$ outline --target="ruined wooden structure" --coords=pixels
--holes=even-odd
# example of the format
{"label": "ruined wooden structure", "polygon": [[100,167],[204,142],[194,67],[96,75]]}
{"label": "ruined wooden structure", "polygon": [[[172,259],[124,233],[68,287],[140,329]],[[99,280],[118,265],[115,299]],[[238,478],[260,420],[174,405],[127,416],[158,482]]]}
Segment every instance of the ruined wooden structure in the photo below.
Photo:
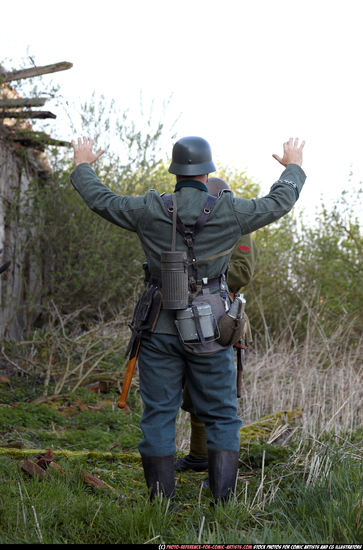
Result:
{"label": "ruined wooden structure", "polygon": [[44,132],[33,131],[29,121],[33,119],[57,118],[55,114],[39,108],[46,104],[47,98],[21,98],[11,83],[18,80],[70,69],[73,65],[67,61],[41,67],[36,67],[8,72],[0,65],[0,339],[7,338],[19,340],[26,330],[30,328],[37,314],[37,305],[40,305],[43,291],[43,280],[44,266],[32,258],[32,253],[28,246],[30,229],[24,227],[21,221],[24,208],[33,209],[28,192],[32,181],[40,185],[47,180],[51,180],[51,175],[43,153],[47,145],[70,146],[70,142],[54,139]]}

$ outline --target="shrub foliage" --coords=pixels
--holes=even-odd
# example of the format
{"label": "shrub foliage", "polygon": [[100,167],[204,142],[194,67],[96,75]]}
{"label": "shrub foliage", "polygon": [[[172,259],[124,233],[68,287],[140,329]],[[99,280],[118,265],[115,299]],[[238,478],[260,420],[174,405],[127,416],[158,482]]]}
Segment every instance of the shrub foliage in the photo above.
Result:
{"label": "shrub foliage", "polygon": [[[359,205],[360,193],[349,190],[344,193],[330,210],[322,203],[316,214],[315,223],[307,223],[303,215],[298,216],[293,212],[276,222],[256,232],[254,236],[259,250],[257,267],[254,278],[246,290],[247,309],[257,341],[265,347],[270,346],[277,335],[285,333],[294,340],[304,338],[313,318],[323,338],[328,337],[344,319],[355,323],[357,337],[362,319],[362,234],[358,218],[354,214],[355,206]],[[24,209],[22,224],[29,227],[29,254],[45,259],[44,276],[43,310],[47,311],[49,300],[55,303],[62,314],[84,309],[83,319],[109,318],[134,303],[143,285],[143,251],[136,235],[109,223],[90,211],[69,182],[73,167],[71,155],[54,148],[47,153],[52,175],[51,182],[33,182],[31,202],[37,206],[29,213]],[[149,188],[156,188],[161,192],[169,192],[173,190],[174,178],[167,170],[168,163],[162,159],[162,141],[167,133],[162,123],[147,120],[143,131],[139,130],[128,112],[119,113],[114,102],[93,96],[90,101],[82,106],[80,113],[81,132],[74,130],[74,135],[92,135],[95,140],[95,147],[106,147],[106,153],[98,162],[96,169],[102,181],[117,193],[131,195],[144,194]],[[245,172],[219,166],[217,175],[227,180],[236,195],[251,198],[259,195],[259,187]]]}

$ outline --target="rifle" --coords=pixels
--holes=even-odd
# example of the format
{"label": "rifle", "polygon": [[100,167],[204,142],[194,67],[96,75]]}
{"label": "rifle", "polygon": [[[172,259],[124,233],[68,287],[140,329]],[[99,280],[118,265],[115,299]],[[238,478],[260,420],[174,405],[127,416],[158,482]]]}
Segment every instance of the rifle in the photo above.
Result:
{"label": "rifle", "polygon": [[135,339],[131,351],[128,364],[128,367],[125,374],[121,395],[118,403],[118,407],[122,409],[125,408],[128,394],[131,383],[137,358],[141,341],[141,339]]}
{"label": "rifle", "polygon": [[[155,283],[149,282],[147,287],[139,299],[134,310],[132,322],[129,326],[132,333],[125,355],[127,356],[130,352],[128,365],[124,379],[121,395],[118,404],[118,408],[125,408],[127,397],[134,371],[135,366],[139,351],[141,340],[143,338],[147,339],[151,334],[154,331],[161,308],[162,296],[159,286]],[[147,276],[145,267],[146,261],[144,267]]]}

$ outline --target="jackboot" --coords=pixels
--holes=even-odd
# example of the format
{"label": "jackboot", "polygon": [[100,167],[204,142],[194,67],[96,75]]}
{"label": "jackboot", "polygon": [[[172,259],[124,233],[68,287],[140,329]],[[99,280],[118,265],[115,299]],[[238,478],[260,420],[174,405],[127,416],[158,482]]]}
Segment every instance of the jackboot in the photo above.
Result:
{"label": "jackboot", "polygon": [[224,505],[233,492],[235,487],[238,468],[238,464],[239,452],[230,450],[208,450],[209,485],[213,496],[216,503],[220,502]]}
{"label": "jackboot", "polygon": [[142,461],[146,483],[148,488],[150,489],[150,500],[153,500],[156,496],[161,495],[171,499],[172,502],[174,498],[175,483],[174,476],[174,455],[169,456],[142,456]]}
{"label": "jackboot", "polygon": [[181,472],[186,471],[190,469],[199,472],[207,470],[208,466],[208,458],[201,458],[195,457],[189,454],[176,461],[174,467],[176,471]]}

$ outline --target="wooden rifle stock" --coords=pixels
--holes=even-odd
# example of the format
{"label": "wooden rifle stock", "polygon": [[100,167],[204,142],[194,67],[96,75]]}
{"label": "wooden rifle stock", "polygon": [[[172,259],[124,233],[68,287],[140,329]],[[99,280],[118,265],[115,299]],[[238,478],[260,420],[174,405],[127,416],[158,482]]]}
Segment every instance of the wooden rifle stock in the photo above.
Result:
{"label": "wooden rifle stock", "polygon": [[136,349],[135,353],[131,353],[126,373],[125,374],[121,395],[118,403],[118,407],[122,409],[126,407],[126,402],[130,387],[138,354],[139,349],[141,340],[139,340]]}

